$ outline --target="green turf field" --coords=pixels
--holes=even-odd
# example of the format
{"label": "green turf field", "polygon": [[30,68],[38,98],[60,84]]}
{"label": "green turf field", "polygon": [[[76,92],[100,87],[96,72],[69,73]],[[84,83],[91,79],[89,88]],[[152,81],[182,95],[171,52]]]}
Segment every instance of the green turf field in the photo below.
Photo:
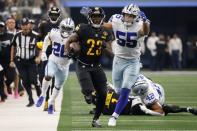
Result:
{"label": "green turf field", "polygon": [[[119,131],[140,130],[181,130],[190,130],[197,131],[197,117],[187,113],[171,114],[167,116],[162,117],[150,116],[121,116],[117,122],[117,126],[113,128],[107,127],[107,123],[110,116],[101,116],[101,121],[103,128],[91,128],[92,115],[88,114],[90,110],[94,107],[86,104],[82,95],[80,89],[75,73],[71,72],[67,82],[64,87],[64,95],[61,114],[58,127],[58,131],[78,131],[82,130],[84,131],[97,130],[110,131],[115,130]],[[160,83],[164,87],[166,95],[166,103],[171,104],[176,104],[182,106],[186,106],[197,107],[197,75],[170,75],[170,76],[159,74],[153,75],[155,74],[149,75],[145,75],[149,77],[154,81]],[[111,72],[107,72],[108,79],[111,81]]]}

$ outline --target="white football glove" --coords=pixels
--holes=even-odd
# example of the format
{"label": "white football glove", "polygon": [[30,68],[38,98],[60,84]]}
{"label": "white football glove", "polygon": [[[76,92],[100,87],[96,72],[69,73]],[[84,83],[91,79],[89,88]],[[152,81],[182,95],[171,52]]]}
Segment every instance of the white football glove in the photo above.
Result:
{"label": "white football glove", "polygon": [[0,65],[0,71],[3,71],[3,68],[1,64]]}
{"label": "white football glove", "polygon": [[48,59],[46,54],[47,53],[43,52],[41,54],[41,59],[42,61],[46,61]]}

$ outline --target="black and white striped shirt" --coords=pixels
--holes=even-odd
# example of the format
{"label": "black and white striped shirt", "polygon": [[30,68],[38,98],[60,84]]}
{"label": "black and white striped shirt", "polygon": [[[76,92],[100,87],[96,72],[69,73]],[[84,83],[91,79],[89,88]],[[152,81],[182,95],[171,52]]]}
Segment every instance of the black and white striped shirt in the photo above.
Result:
{"label": "black and white striped shirt", "polygon": [[32,31],[27,35],[25,35],[21,32],[23,31],[18,31],[20,32],[17,32],[13,39],[12,44],[12,45],[16,47],[17,51],[16,49],[16,56],[22,59],[28,60],[34,58],[36,55],[36,45],[38,37],[38,34],[36,32]]}

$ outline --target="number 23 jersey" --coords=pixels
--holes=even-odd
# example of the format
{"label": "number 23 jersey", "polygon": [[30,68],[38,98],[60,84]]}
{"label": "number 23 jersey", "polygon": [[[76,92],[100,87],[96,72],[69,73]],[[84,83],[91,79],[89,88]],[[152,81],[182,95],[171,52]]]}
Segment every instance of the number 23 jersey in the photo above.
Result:
{"label": "number 23 jersey", "polygon": [[141,52],[140,44],[143,39],[144,41],[144,38],[138,36],[138,32],[142,27],[143,23],[141,20],[137,20],[133,22],[133,23],[130,27],[126,27],[122,20],[123,16],[119,14],[115,14],[110,18],[109,23],[113,24],[112,25],[113,30],[116,40],[115,44],[113,45],[114,53],[117,56],[123,58],[130,59],[139,57],[141,53],[140,50]]}
{"label": "number 23 jersey", "polygon": [[92,27],[91,25],[87,24],[79,24],[76,28],[75,32],[77,33],[79,37],[79,41],[81,48],[81,49],[78,60],[79,59],[82,62],[88,64],[98,64],[100,60],[100,58],[102,54],[103,49],[106,47],[105,42],[111,41],[112,37],[112,35],[110,31],[102,27],[98,29]]}

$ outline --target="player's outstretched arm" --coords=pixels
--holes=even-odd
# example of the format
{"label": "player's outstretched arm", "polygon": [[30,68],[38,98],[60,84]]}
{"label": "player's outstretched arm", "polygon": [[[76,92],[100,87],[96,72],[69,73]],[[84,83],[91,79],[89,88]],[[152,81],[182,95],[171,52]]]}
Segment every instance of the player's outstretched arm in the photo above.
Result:
{"label": "player's outstretched arm", "polygon": [[139,31],[139,35],[142,36],[148,35],[150,31],[150,19],[149,21],[144,12],[140,11],[139,14],[143,21],[143,25],[141,30]]}
{"label": "player's outstretched arm", "polygon": [[162,108],[158,102],[155,102],[151,107],[151,109],[149,109],[145,106],[144,105],[140,105],[140,109],[146,113],[147,115],[160,116],[164,116],[165,114]]}
{"label": "player's outstretched arm", "polygon": [[108,29],[112,29],[112,24],[110,23],[103,23],[103,25],[102,26]]}

